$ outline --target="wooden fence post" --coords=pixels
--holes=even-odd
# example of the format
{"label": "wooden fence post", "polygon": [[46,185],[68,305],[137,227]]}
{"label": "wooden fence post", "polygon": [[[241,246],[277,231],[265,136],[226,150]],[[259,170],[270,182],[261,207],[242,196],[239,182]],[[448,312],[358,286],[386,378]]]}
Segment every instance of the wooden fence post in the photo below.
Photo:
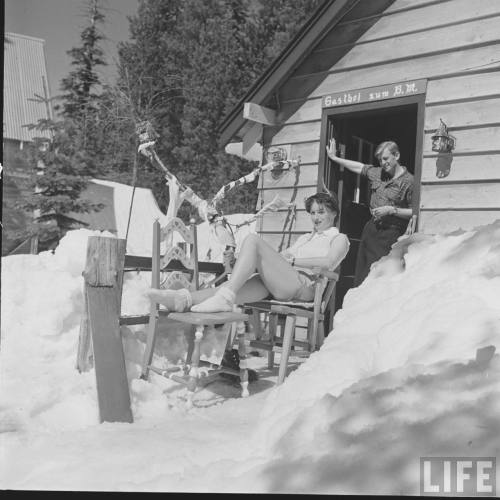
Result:
{"label": "wooden fence post", "polygon": [[[133,422],[124,354],[119,322],[124,263],[126,247],[126,240],[122,239],[94,236],[90,236],[88,240],[86,265],[83,274],[85,281],[86,309],[82,320],[81,333],[90,330],[96,376],[100,422]],[[85,360],[84,352],[79,354],[79,359]],[[80,344],[84,347],[84,339],[80,338]]]}

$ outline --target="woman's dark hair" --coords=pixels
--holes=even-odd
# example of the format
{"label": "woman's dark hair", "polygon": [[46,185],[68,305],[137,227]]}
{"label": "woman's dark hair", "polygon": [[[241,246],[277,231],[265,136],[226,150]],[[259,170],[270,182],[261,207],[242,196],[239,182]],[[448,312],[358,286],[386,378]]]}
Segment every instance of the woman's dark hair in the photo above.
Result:
{"label": "woman's dark hair", "polygon": [[312,195],[305,200],[305,209],[310,214],[312,205],[315,201],[318,205],[322,205],[324,206],[336,214],[335,221],[336,222],[338,218],[339,212],[339,207],[338,200],[337,196],[333,193],[319,192],[313,195]]}

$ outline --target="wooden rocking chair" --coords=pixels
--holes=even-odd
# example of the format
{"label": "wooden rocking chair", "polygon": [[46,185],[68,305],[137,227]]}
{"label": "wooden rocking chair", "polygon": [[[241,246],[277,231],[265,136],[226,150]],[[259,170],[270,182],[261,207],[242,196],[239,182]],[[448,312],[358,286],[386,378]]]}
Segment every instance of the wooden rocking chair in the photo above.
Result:
{"label": "wooden rocking chair", "polygon": [[[321,269],[316,273],[315,290],[314,298],[312,302],[303,303],[268,300],[245,304],[245,309],[250,315],[252,324],[255,334],[255,340],[250,340],[250,346],[260,348],[268,351],[268,368],[272,369],[274,362],[274,353],[276,348],[281,348],[281,355],[277,385],[282,383],[286,376],[289,356],[292,348],[300,347],[308,354],[320,348],[325,338],[325,317],[333,296],[339,276],[337,272]],[[307,340],[299,340],[295,338],[295,331],[297,318],[305,318],[307,322]],[[267,318],[268,334],[264,335],[261,318],[263,313]]]}

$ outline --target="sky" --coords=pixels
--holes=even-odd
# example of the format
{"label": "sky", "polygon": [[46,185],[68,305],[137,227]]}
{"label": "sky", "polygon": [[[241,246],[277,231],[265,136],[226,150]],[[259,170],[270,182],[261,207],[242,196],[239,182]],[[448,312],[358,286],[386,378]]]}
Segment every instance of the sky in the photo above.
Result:
{"label": "sky", "polygon": [[[174,381],[152,374],[148,381],[139,378],[146,337],[144,325],[122,327],[121,331],[134,423],[99,423],[95,370],[79,373],[75,366],[83,304],[82,288],[87,239],[89,235],[113,236],[83,229],[68,232],[55,251],[2,257],[0,381],[0,489],[61,491],[300,493],[392,495],[420,495],[420,457],[496,457],[500,456],[500,252],[500,221],[471,230],[437,235],[416,234],[403,238],[374,266],[361,286],[349,290],[321,349],[308,357],[291,356],[290,372],[282,385],[276,386],[278,364],[268,371],[266,355],[253,350],[247,361],[260,377],[249,385],[250,396],[242,398],[240,385],[223,378],[195,392],[191,409],[186,408],[187,389]],[[145,295],[151,281],[147,273],[125,273],[121,314],[142,314],[150,307]],[[184,335],[171,323],[159,336],[153,364],[167,369],[177,362]],[[465,493],[474,493],[478,476],[467,469]],[[142,224],[151,224],[156,216],[154,206]],[[492,487],[490,468],[480,487]],[[150,243],[143,238],[142,253],[150,252]],[[201,254],[205,254],[207,238],[200,238]]]}
{"label": "sky", "polygon": [[[79,40],[80,33],[85,24],[84,12],[85,0],[5,0],[5,31],[45,39],[45,50],[50,89],[52,95],[57,95],[60,82],[71,70],[70,60],[65,51],[80,45]],[[116,48],[118,42],[127,40],[129,35],[127,16],[132,16],[137,12],[138,0],[103,0],[103,5],[105,10],[106,22],[102,29],[107,39],[102,45],[109,66],[102,70],[103,82],[112,82],[115,74]]]}

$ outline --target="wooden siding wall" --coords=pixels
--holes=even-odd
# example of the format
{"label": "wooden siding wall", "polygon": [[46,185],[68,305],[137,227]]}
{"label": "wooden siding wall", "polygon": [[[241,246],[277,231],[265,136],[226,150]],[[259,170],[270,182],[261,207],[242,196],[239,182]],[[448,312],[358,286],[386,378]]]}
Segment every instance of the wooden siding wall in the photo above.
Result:
{"label": "wooden siding wall", "polygon": [[[321,97],[329,93],[424,78],[428,79],[425,114],[424,147],[422,161],[419,230],[427,233],[444,232],[461,227],[465,229],[500,218],[500,0],[397,0],[346,50],[346,41],[351,33],[359,33],[363,23],[374,22],[362,16],[362,2],[314,48],[312,53],[279,90],[281,126],[264,128],[264,145],[291,145],[291,157],[301,156],[302,163],[298,180],[292,172],[277,180],[265,175],[260,184],[260,200],[268,201],[279,192],[285,200],[293,193],[297,204],[297,217],[292,232],[292,242],[301,233],[310,230],[307,215],[303,209],[303,199],[316,190],[317,183],[322,109]],[[457,140],[449,175],[440,179],[436,175],[436,154],[431,151],[431,136],[439,124],[441,117]],[[257,228],[272,245],[280,241],[287,213],[283,211],[265,216]]]}

